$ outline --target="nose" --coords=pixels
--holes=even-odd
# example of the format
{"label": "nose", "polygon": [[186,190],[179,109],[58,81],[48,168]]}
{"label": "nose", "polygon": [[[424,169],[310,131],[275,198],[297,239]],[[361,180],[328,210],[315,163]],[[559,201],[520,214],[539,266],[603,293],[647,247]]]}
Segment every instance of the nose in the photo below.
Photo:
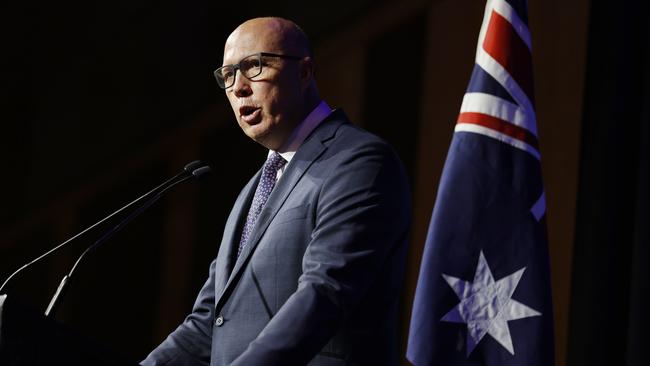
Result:
{"label": "nose", "polygon": [[[253,92],[250,86],[250,82],[241,72],[241,70],[236,70],[235,81],[232,87],[233,93],[238,97],[244,97],[248,96]],[[236,73],[239,72],[239,75]]]}

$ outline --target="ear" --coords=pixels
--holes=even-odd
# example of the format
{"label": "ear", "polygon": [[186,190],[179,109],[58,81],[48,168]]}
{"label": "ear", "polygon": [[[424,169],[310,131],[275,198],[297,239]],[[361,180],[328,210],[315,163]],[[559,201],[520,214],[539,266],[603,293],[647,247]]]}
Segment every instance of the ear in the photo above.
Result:
{"label": "ear", "polygon": [[314,79],[315,71],[314,62],[312,58],[308,56],[299,61],[299,70],[300,80],[301,86],[304,90],[310,86]]}

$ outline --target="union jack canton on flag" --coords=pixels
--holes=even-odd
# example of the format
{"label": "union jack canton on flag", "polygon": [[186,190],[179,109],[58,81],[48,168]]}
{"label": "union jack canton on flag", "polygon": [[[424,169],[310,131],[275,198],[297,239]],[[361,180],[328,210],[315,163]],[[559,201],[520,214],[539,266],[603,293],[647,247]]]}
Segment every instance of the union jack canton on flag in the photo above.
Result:
{"label": "union jack canton on flag", "polygon": [[534,107],[530,33],[527,23],[527,3],[523,0],[488,0],[478,42],[474,69],[464,98],[443,172],[424,250],[412,313],[408,343],[407,358],[416,366],[435,365],[548,366],[554,363],[553,323],[545,216],[546,210]]}

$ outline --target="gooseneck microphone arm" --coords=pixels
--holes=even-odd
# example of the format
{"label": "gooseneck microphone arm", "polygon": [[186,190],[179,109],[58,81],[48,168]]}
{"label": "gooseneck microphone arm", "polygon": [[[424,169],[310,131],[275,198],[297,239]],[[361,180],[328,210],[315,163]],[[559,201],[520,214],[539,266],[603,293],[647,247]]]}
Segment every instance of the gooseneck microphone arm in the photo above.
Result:
{"label": "gooseneck microphone arm", "polygon": [[170,183],[165,187],[154,193],[139,207],[98,239],[82,253],[74,264],[69,273],[65,275],[50,302],[45,312],[45,317],[53,317],[58,307],[59,301],[65,294],[73,274],[75,270],[86,254],[97,249],[101,245],[109,239],[116,233],[151,206],[167,191],[175,186],[192,178],[198,179],[211,170],[208,166],[202,166],[186,172],[191,174],[186,174],[177,180]]}
{"label": "gooseneck microphone arm", "polygon": [[99,225],[140,202],[145,201],[143,205],[130,214],[123,220],[105,234],[92,245],[84,251],[71,270],[68,275],[64,277],[46,311],[46,315],[51,315],[56,307],[59,296],[62,294],[67,286],[68,280],[83,257],[88,252],[96,248],[158,200],[162,194],[174,186],[191,178],[199,178],[209,172],[210,168],[199,161],[193,161],[185,166],[183,171],[141,196],[94,224],[21,267],[10,275],[0,287],[0,294],[10,280],[20,272],[45,258]]}

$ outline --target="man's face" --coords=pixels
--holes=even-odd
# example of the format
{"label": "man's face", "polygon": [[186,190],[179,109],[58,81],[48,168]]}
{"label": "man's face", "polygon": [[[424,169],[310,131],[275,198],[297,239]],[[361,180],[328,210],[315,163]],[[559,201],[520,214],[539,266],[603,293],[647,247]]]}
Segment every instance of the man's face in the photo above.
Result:
{"label": "man's face", "polygon": [[[280,149],[298,123],[302,91],[299,67],[299,61],[272,57],[262,57],[262,73],[253,80],[248,79],[237,69],[234,85],[226,90],[226,94],[239,124],[246,135],[269,149],[276,150]],[[231,34],[225,44],[223,65],[239,63],[241,59],[256,53],[265,52],[280,54],[287,54],[276,33],[266,24],[251,24],[240,27]]]}

